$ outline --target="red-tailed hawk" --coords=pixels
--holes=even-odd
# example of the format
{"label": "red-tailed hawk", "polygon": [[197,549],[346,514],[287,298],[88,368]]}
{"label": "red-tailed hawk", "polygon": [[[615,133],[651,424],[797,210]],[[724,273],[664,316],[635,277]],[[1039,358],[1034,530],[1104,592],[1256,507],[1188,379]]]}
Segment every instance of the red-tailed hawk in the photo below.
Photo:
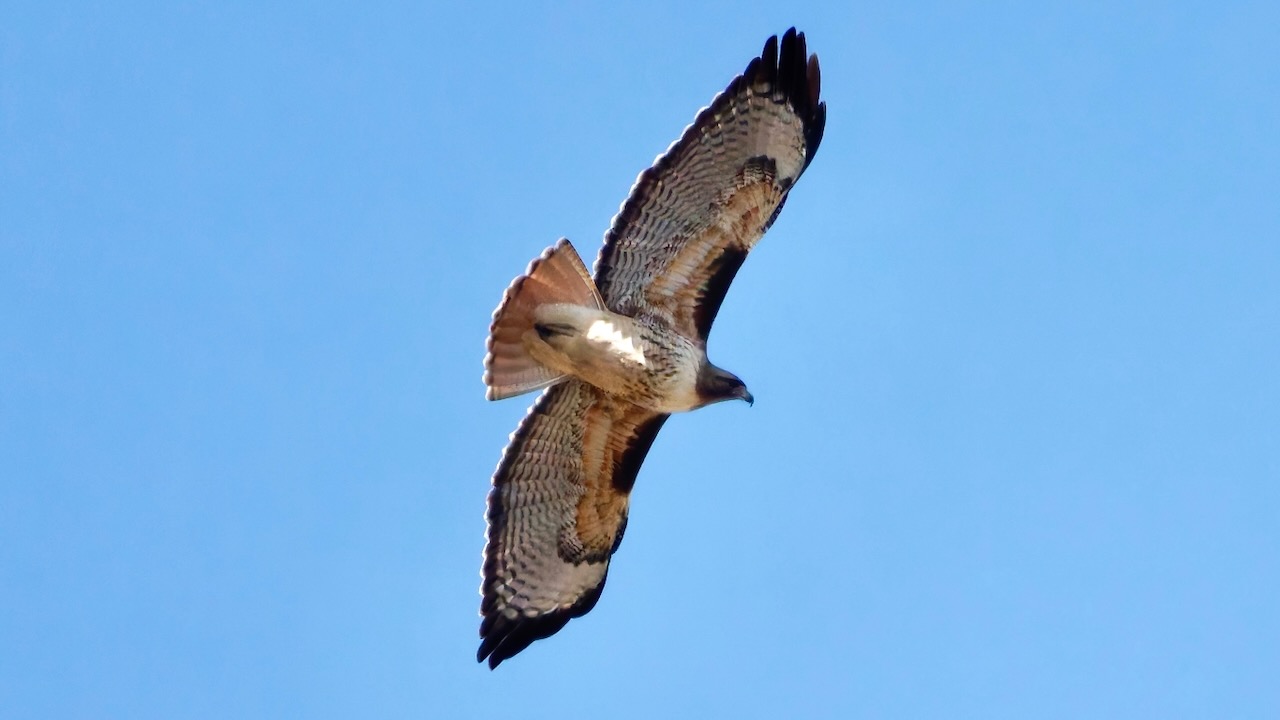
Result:
{"label": "red-tailed hawk", "polygon": [[669,414],[729,399],[754,400],[740,379],[706,360],[706,339],[729,285],[749,252],[777,217],[791,188],[811,161],[822,137],[827,109],[821,100],[818,58],[807,54],[804,35],[793,30],[768,40],[765,47],[636,183],[607,233],[592,277],[567,239],[548,249],[508,288],[494,316],[487,344],[484,380],[491,401],[546,387],[511,437],[494,476],[487,509],[488,530],[483,562],[479,662],[487,658],[491,668],[592,609],[602,592],[611,556],[619,546],[627,522],[629,495],[644,458]]}

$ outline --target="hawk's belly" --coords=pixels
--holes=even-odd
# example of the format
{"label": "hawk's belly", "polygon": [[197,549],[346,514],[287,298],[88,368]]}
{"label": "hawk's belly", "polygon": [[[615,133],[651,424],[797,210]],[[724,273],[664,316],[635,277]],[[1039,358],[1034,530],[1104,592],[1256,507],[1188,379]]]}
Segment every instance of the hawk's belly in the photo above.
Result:
{"label": "hawk's belly", "polygon": [[524,340],[529,353],[541,363],[555,370],[578,378],[610,394],[638,405],[661,412],[687,411],[699,405],[695,383],[706,354],[703,348],[662,324],[574,305],[553,304],[540,307],[536,312],[536,331],[527,332]]}

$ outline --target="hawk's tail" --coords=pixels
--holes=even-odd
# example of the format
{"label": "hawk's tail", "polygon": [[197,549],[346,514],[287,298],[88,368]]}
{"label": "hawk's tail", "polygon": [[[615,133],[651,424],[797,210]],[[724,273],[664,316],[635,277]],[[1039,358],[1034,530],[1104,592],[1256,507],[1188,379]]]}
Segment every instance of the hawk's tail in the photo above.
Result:
{"label": "hawk's tail", "polygon": [[525,334],[534,332],[534,313],[539,306],[552,303],[563,303],[604,309],[604,304],[582,260],[567,239],[561,239],[531,263],[525,274],[515,279],[506,291],[494,315],[486,345],[487,349],[484,378],[487,399],[496,400],[507,398],[551,385],[564,377],[540,364],[528,354],[524,342]]}

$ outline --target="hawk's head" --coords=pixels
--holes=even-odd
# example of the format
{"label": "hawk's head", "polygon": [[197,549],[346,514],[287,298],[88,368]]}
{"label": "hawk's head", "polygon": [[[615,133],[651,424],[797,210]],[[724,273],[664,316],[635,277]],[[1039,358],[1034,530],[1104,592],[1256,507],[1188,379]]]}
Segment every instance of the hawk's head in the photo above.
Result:
{"label": "hawk's head", "polygon": [[696,387],[702,406],[726,400],[741,399],[753,405],[754,399],[741,379],[731,373],[706,362],[702,367],[698,375]]}

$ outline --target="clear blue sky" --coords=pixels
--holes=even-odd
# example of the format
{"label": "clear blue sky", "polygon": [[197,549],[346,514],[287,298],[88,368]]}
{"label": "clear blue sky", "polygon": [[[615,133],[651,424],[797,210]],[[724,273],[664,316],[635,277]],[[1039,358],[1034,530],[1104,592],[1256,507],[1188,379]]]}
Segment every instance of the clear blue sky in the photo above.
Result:
{"label": "clear blue sky", "polygon": [[[1280,11],[1275,3],[845,3],[822,10],[737,2],[582,5],[536,12],[521,4],[424,9],[422,4],[330,6],[5,3],[0,32],[0,713],[4,718],[501,717],[1280,718]],[[830,120],[820,153],[730,292],[710,341],[712,360],[745,378],[757,399],[674,418],[659,436],[634,492],[631,524],[598,608],[492,673],[474,662],[487,481],[527,399],[487,404],[479,377],[488,317],[510,279],[560,235],[591,255],[634,179],[772,35],[796,24],[820,56]]]}

